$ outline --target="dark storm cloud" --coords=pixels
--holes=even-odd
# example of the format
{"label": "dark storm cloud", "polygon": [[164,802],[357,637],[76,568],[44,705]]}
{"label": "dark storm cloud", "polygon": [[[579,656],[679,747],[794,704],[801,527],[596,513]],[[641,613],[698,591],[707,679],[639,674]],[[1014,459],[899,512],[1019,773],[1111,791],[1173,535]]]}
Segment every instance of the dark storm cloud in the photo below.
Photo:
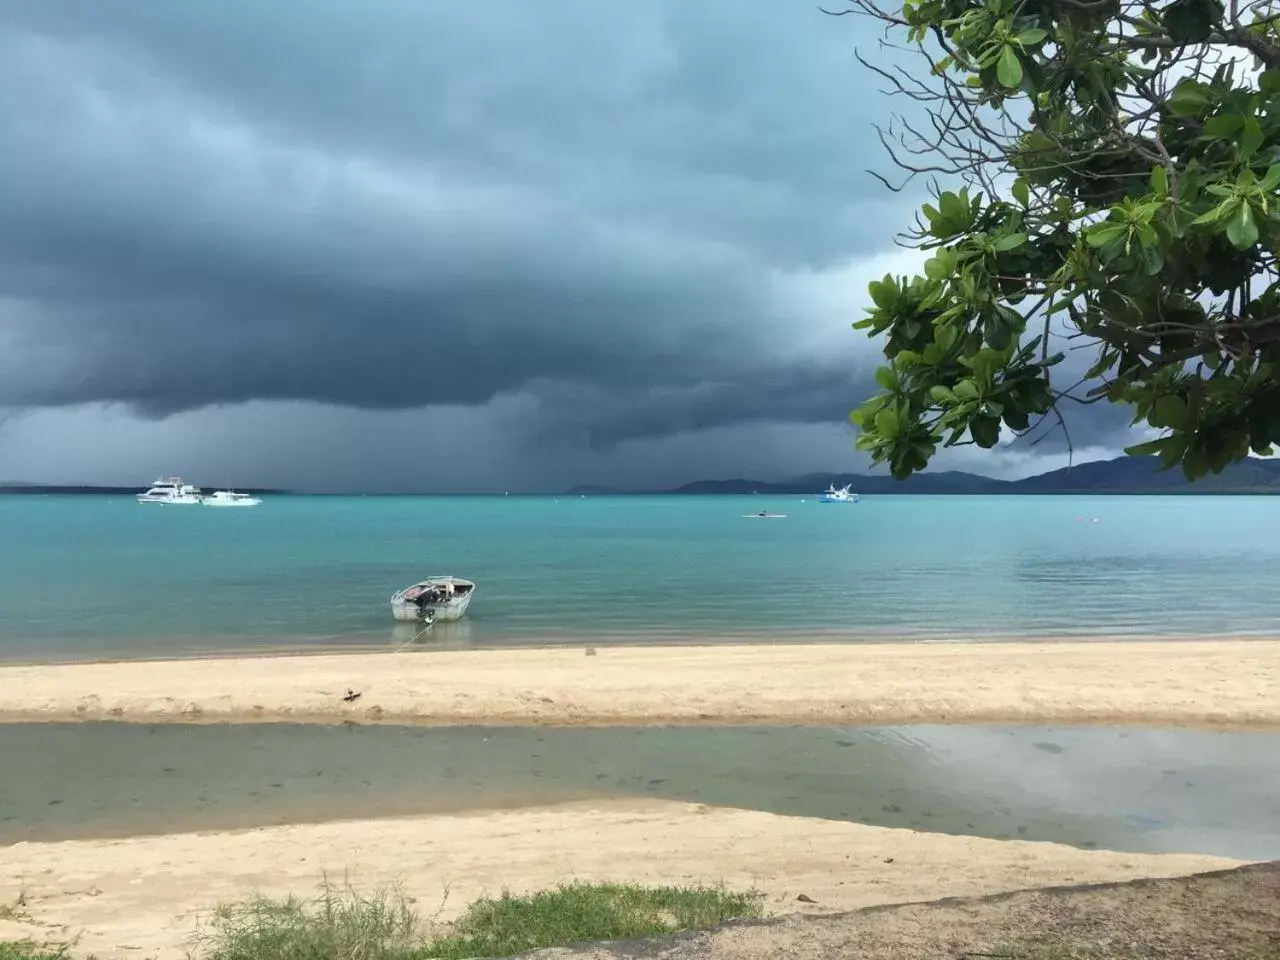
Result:
{"label": "dark storm cloud", "polygon": [[[6,132],[0,162],[0,289],[6,357],[0,404],[38,407],[121,400],[150,415],[252,399],[300,399],[376,408],[483,402],[501,393],[546,393],[552,410],[576,392],[601,398],[597,411],[616,410],[618,436],[768,415],[759,386],[797,384],[773,415],[827,416],[850,401],[809,403],[818,383],[847,389],[850,316],[791,317],[772,290],[790,271],[822,269],[884,246],[888,232],[867,222],[887,202],[861,172],[871,104],[856,97],[849,31],[805,3],[662,5],[608,11],[589,3],[456,5],[317,3],[300,12],[259,3],[114,5],[11,3],[0,36],[0,119]],[[774,343],[795,323],[825,324],[840,355],[799,357]]]}
{"label": "dark storm cloud", "polygon": [[912,204],[888,196],[862,169],[883,163],[869,123],[890,109],[850,54],[866,27],[795,0],[681,0],[603,7],[593,2],[454,4],[320,0],[301,6],[245,0],[205,3],[9,0],[0,32],[0,408],[122,402],[146,417],[254,400],[297,400],[383,410],[485,403],[502,396],[529,398],[526,440],[595,446],[751,421],[838,423],[870,389],[875,349],[852,330],[865,283],[839,285],[839,270],[886,249]]}

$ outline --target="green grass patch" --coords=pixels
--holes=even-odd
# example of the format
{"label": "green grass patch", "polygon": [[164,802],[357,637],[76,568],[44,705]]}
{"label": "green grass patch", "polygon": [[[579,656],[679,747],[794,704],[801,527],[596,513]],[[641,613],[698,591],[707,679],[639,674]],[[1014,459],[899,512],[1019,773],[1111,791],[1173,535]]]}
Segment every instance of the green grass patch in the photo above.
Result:
{"label": "green grass patch", "polygon": [[730,919],[760,917],[760,896],[703,887],[642,887],[633,885],[572,883],[528,896],[505,895],[477,900],[453,923],[436,929],[421,920],[408,899],[395,889],[366,894],[327,885],[315,900],[258,898],[218,908],[210,925],[195,939],[193,956],[202,960],[458,960],[465,958],[503,957],[529,950],[590,941],[639,938],[710,927]]}
{"label": "green grass patch", "polygon": [[713,888],[644,887],[608,884],[574,884],[524,897],[509,896],[478,901],[454,924],[451,933],[432,942],[423,955],[451,960],[475,957],[504,957],[533,949],[591,941],[641,938],[710,927],[731,919],[759,917],[760,898],[751,894],[736,894]]}
{"label": "green grass patch", "polygon": [[71,955],[67,946],[60,944],[41,944],[28,940],[24,941],[0,941],[0,960],[69,960]]}

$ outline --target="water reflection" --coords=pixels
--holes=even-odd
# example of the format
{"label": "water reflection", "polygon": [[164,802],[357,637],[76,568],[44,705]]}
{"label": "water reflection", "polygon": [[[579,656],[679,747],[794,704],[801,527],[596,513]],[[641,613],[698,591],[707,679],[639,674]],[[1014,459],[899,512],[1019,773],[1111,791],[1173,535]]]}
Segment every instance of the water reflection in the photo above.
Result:
{"label": "water reflection", "polygon": [[81,724],[0,725],[5,774],[0,784],[0,842],[249,827],[267,824],[482,809],[606,797],[659,797],[942,832],[1051,841],[1145,852],[1187,851],[1251,858],[1280,857],[1280,831],[1274,799],[1280,792],[1280,734],[1041,728],[909,727],[875,729],[737,728],[563,730],[458,728]]}
{"label": "water reflection", "polygon": [[455,621],[434,623],[429,628],[420,623],[396,622],[391,630],[391,645],[397,648],[417,648],[437,650],[471,649],[474,645],[474,625],[469,619]]}

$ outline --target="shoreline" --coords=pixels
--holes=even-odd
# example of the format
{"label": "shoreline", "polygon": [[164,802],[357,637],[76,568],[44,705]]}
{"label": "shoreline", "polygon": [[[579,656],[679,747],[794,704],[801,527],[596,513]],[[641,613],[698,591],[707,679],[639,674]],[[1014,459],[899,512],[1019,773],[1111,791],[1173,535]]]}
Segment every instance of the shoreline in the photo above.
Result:
{"label": "shoreline", "polygon": [[532,892],[568,879],[656,884],[723,883],[731,889],[759,889],[770,914],[827,913],[893,903],[998,893],[1031,887],[1179,876],[1241,865],[1242,861],[1192,854],[1143,855],[1018,840],[992,840],[658,800],[584,802],[474,814],[343,821],[220,832],[175,834],[126,839],[20,843],[5,848],[0,878],[0,903],[23,899],[24,918],[0,920],[0,937],[82,934],[76,950],[106,958],[134,956],[180,959],[186,938],[220,901],[241,900],[253,894],[313,896],[324,877],[365,890],[394,882],[417,901],[423,914],[447,922],[478,896]]}
{"label": "shoreline", "polygon": [[[1243,631],[1214,634],[1165,634],[1072,632],[1056,634],[990,633],[967,635],[889,631],[882,633],[851,633],[841,630],[806,630],[790,632],[762,629],[735,632],[629,631],[607,634],[528,636],[460,642],[445,635],[414,642],[378,642],[367,640],[336,642],[303,636],[273,643],[245,646],[195,647],[183,652],[146,649],[87,655],[80,651],[56,658],[9,654],[0,649],[0,670],[12,667],[41,667],[168,663],[217,660],[253,660],[364,655],[379,656],[398,654],[489,653],[595,649],[604,650],[628,649],[777,648],[800,646],[913,647],[930,645],[977,646],[989,645],[1158,644],[1280,642],[1280,633],[1269,631]],[[469,626],[465,621],[440,624],[445,629]]]}
{"label": "shoreline", "polygon": [[[324,653],[0,666],[0,722],[107,721],[157,723],[387,723],[436,726],[480,725],[588,726],[722,725],[1075,724],[1198,726],[1219,729],[1280,730],[1280,642],[1274,639],[1190,640],[1126,640],[725,644],[474,649],[461,651]],[[349,689],[361,694],[353,703],[342,700]]]}

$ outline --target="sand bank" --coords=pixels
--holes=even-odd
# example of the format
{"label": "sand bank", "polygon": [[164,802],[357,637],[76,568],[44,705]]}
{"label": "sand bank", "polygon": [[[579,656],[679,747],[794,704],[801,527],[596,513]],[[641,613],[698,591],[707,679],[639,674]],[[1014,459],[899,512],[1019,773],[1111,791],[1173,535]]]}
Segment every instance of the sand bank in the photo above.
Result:
{"label": "sand bank", "polygon": [[[997,643],[660,647],[603,647],[592,657],[582,648],[354,654],[0,667],[0,721],[81,720],[242,722],[269,721],[583,725],[596,724],[796,723],[853,724],[1002,722],[1180,724],[1280,727],[1280,640],[1227,641]],[[342,699],[349,689],[361,693],[353,703]]]}
{"label": "sand bank", "polygon": [[[1053,844],[967,838],[671,802],[627,800],[478,814],[276,827],[241,832],[175,835],[121,840],[15,844],[0,854],[0,903],[11,904],[25,891],[25,920],[0,921],[0,937],[81,935],[79,951],[105,957],[181,958],[189,934],[216,903],[254,893],[312,895],[324,875],[363,888],[394,881],[418,901],[420,912],[446,922],[476,897],[506,888],[522,893],[572,879],[655,883],[718,882],[765,892],[770,913],[830,912],[886,903],[983,894],[1036,886],[1179,875],[1234,866],[1236,861],[1192,855],[1155,856],[1081,850]],[[798,903],[800,893],[818,902]]]}

